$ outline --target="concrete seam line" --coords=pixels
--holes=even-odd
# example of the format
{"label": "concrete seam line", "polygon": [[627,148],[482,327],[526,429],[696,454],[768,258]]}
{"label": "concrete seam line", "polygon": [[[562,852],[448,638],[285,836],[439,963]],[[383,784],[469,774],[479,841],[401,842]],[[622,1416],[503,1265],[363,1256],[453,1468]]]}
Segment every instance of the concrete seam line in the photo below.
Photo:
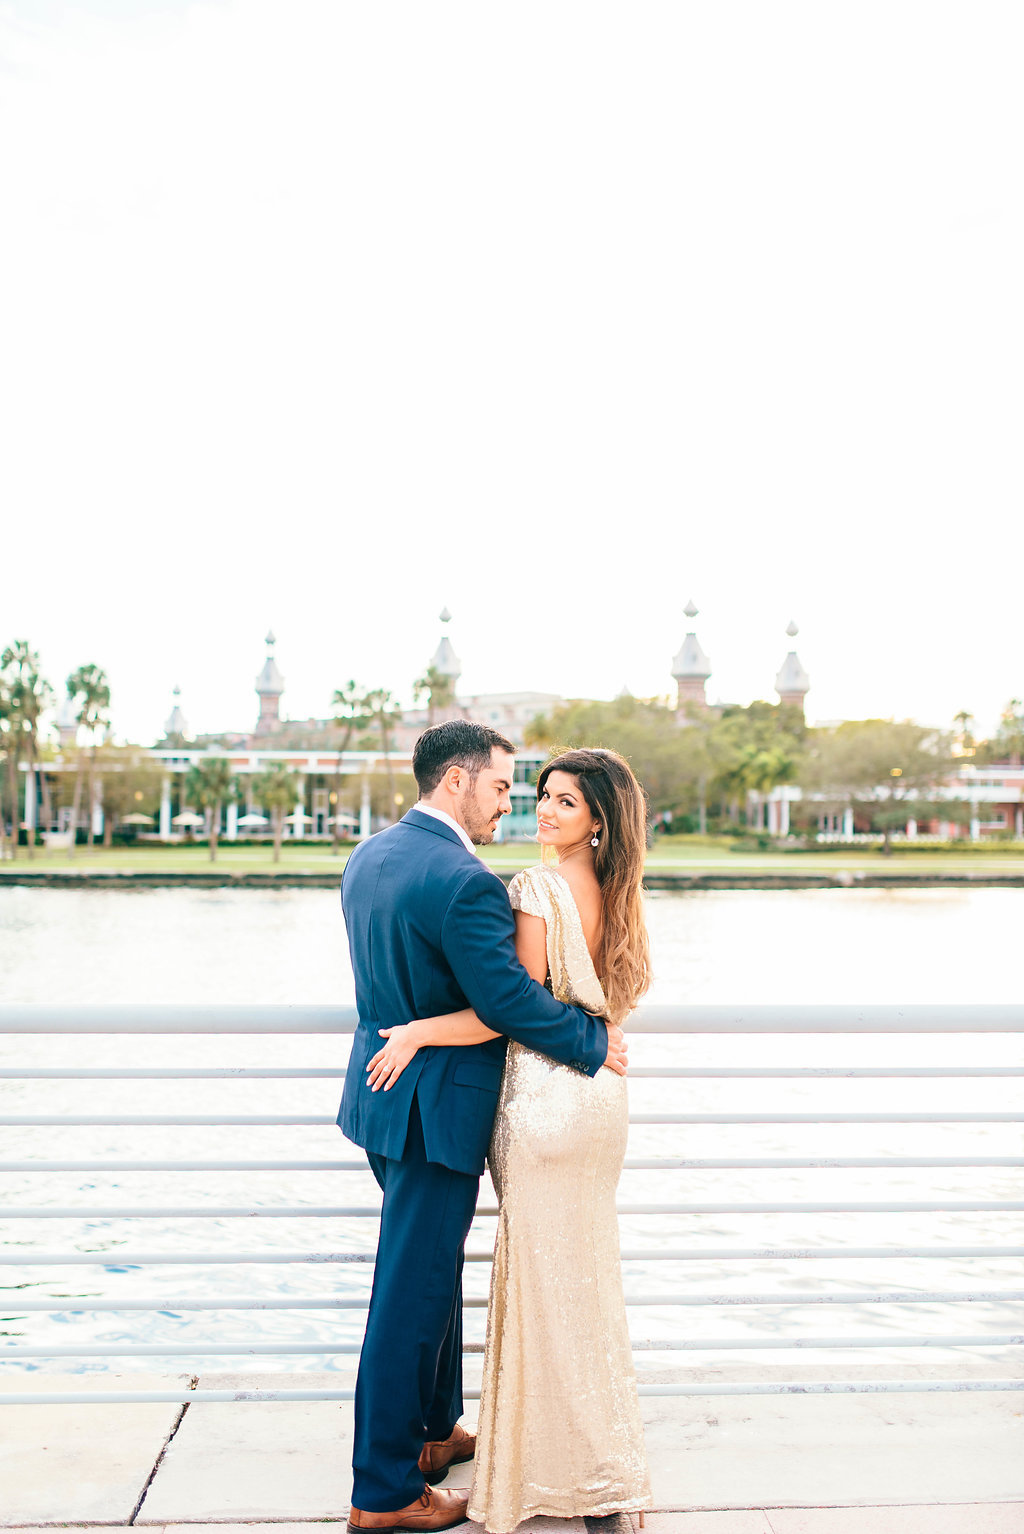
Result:
{"label": "concrete seam line", "polygon": [[[128,1521],[127,1526],[134,1526],[142,1509],[150,1488],[162,1463],[168,1448],[179,1430],[189,1406],[187,1402],[182,1404],[181,1408],[173,1423],[170,1431],[162,1446]],[[198,1385],[198,1376],[192,1375],[190,1387],[194,1391]]]}

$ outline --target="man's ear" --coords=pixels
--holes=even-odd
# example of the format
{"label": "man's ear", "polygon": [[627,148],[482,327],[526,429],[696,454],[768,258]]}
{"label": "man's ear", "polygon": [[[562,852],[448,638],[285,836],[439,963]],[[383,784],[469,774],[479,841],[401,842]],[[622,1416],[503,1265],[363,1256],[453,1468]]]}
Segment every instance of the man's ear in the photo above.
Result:
{"label": "man's ear", "polygon": [[443,782],[450,793],[457,796],[463,774],[463,769],[458,765],[454,763],[447,771],[444,776]]}

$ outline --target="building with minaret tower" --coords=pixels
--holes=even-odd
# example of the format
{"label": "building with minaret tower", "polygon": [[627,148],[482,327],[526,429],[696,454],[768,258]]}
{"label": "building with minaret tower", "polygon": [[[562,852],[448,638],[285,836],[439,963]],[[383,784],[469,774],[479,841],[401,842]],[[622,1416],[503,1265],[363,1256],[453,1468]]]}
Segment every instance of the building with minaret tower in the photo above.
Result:
{"label": "building with minaret tower", "polygon": [[[803,714],[805,697],[810,688],[810,680],[797,655],[795,649],[791,649],[786,656],[776,678],[775,686],[782,704],[797,706]],[[795,622],[791,620],[786,629],[787,636],[792,640],[798,634],[799,630]]]}
{"label": "building with minaret tower", "polygon": [[447,631],[447,626],[451,620],[451,614],[445,605],[441,612],[439,621],[444,625],[439,643],[430,663],[432,670],[445,679],[450,686],[453,699],[462,670],[460,659],[455,652]]}
{"label": "building with minaret tower", "polygon": [[256,737],[264,737],[277,731],[280,726],[280,699],[284,689],[284,680],[279,670],[274,656],[275,636],[272,630],[266,635],[267,656],[261,671],[256,679],[255,686],[259,699],[259,713],[254,732]]}
{"label": "building with minaret tower", "polygon": [[462,670],[461,661],[455,652],[446,627],[451,621],[451,615],[446,605],[440,613],[440,621],[443,626],[439,642],[429,664],[428,677],[434,678],[428,712],[429,723],[438,723],[451,718],[464,717],[464,711],[458,700],[457,689]]}
{"label": "building with minaret tower", "polygon": [[189,738],[189,730],[187,722],[180,704],[181,688],[176,685],[173,689],[173,704],[171,712],[164,726],[165,736],[168,740],[183,742]]}
{"label": "building with minaret tower", "polygon": [[[712,669],[708,658],[702,649],[695,632],[691,630],[686,634],[681,647],[674,659],[672,674],[677,683],[678,693],[677,707],[682,715],[690,705],[702,710],[707,710],[706,683]],[[691,598],[684,610],[684,614],[692,622],[699,612]]]}

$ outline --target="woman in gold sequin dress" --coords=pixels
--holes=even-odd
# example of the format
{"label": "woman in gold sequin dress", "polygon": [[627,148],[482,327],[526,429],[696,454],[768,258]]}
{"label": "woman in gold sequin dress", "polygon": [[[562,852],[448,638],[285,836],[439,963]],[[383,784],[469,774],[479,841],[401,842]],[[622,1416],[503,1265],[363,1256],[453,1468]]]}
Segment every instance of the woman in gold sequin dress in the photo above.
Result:
{"label": "woman in gold sequin dress", "polygon": [[[468,1514],[495,1534],[507,1534],[529,1516],[602,1516],[648,1508],[650,1489],[622,1288],[615,1195],[625,1151],[628,1116],[625,1078],[604,1068],[592,1079],[510,1040],[488,1161],[500,1206],[489,1305],[475,1470]],[[583,750],[566,753],[546,765],[538,781],[538,836],[547,861],[517,875],[510,885],[519,958],[531,975],[549,984],[554,996],[621,1023],[648,985],[648,945],[640,897],[647,829],[644,796],[627,763],[613,752]],[[469,1011],[389,1030],[387,1044],[370,1064],[371,1084],[385,1089],[422,1044],[465,1044],[496,1036]]]}

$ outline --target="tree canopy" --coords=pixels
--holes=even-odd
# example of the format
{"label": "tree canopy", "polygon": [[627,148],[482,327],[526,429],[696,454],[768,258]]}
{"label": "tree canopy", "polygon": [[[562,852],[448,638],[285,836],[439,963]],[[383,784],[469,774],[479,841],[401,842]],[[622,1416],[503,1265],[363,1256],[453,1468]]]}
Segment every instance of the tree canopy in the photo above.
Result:
{"label": "tree canopy", "polygon": [[979,763],[986,764],[1005,762],[1019,765],[1024,759],[1024,703],[1019,699],[1011,699],[1003,710],[996,733],[989,740],[982,742],[976,753]]}
{"label": "tree canopy", "polygon": [[811,732],[801,783],[821,803],[839,808],[849,806],[874,829],[883,832],[887,851],[893,830],[909,819],[937,813],[943,807],[934,797],[947,783],[956,765],[950,751],[950,735],[909,721],[867,720],[845,722],[833,728]]}
{"label": "tree canopy", "polygon": [[738,805],[751,792],[767,793],[775,784],[794,780],[803,749],[804,725],[798,709],[764,702],[724,709],[720,714],[697,712],[683,722],[663,701],[623,695],[610,702],[576,700],[535,719],[527,733],[528,743],[556,750],[582,746],[616,749],[628,760],[647,791],[653,815],[686,816],[710,804],[738,818]]}

